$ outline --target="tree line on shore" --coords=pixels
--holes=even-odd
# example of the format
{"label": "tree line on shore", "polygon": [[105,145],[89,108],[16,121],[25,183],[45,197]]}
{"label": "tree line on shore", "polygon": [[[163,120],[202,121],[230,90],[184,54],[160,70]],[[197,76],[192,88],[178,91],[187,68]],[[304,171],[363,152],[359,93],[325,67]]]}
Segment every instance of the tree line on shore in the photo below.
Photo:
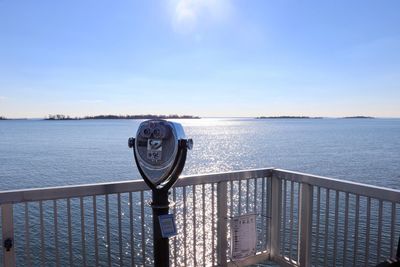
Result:
{"label": "tree line on shore", "polygon": [[256,117],[256,119],[322,119],[322,117],[317,117],[301,116],[259,116],[261,117]]}
{"label": "tree line on shore", "polygon": [[71,117],[67,115],[58,114],[52,115],[51,114],[44,120],[79,120],[100,119],[199,119],[200,117],[188,115],[179,115],[175,114],[169,115],[155,115],[151,114],[141,115],[98,115],[94,116],[76,117]]}
{"label": "tree line on shore", "polygon": [[[50,115],[44,119],[47,120],[80,120],[103,119],[201,119],[197,116],[185,115],[175,115],[177,114],[169,115],[154,115],[150,114],[144,115],[101,115],[93,116],[77,117],[73,117],[66,115],[60,114]],[[261,116],[254,119],[323,119],[324,117],[295,116],[294,116]],[[351,116],[347,117],[341,117],[341,119],[374,119],[374,117],[366,116]],[[0,116],[0,120],[10,120],[4,116]]]}
{"label": "tree line on shore", "polygon": [[[301,116],[259,116],[261,117],[256,117],[256,119],[323,119],[326,117],[319,117]],[[340,117],[340,119],[372,119],[375,117],[365,116],[351,116],[347,117]]]}

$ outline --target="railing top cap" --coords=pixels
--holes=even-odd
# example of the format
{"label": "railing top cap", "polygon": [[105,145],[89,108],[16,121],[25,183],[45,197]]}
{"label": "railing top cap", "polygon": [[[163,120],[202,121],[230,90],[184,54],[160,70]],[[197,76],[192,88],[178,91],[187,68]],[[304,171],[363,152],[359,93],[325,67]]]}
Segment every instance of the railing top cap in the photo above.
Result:
{"label": "railing top cap", "polygon": [[[262,168],[258,169],[244,170],[196,175],[190,175],[181,177],[176,184],[176,187],[205,184],[232,181],[266,177],[275,177],[326,188],[389,201],[400,203],[400,190],[392,189],[332,178],[313,175],[273,168]],[[25,189],[4,191],[0,192],[0,204],[15,203],[34,201],[48,200],[90,196],[143,191],[150,190],[143,180],[124,181],[77,185],[71,185],[56,187]]]}
{"label": "railing top cap", "polygon": [[[80,197],[121,193],[143,191],[150,190],[144,181],[140,179],[141,180],[133,180],[113,182],[75,185],[69,185],[56,187],[38,188],[12,190],[4,191],[0,191],[0,204],[47,200]],[[244,170],[217,173],[213,173],[198,175],[194,175],[184,176],[178,179],[176,186],[184,186],[211,183],[243,179],[247,179],[265,177],[272,175],[273,168],[264,168],[260,169]]]}
{"label": "railing top cap", "polygon": [[356,182],[321,176],[316,175],[312,175],[304,173],[279,169],[273,169],[273,176],[279,178],[292,181],[309,184],[313,186],[316,186],[334,190],[353,194],[363,196],[374,198],[382,200],[400,203],[400,190],[383,187]]}

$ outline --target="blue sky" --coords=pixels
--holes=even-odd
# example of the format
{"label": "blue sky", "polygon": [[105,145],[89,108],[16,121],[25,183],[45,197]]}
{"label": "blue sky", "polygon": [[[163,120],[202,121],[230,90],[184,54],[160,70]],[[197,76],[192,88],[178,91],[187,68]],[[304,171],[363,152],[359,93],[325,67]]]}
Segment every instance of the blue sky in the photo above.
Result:
{"label": "blue sky", "polygon": [[40,0],[0,0],[0,116],[13,117],[43,117],[49,114],[59,113],[74,116],[105,114],[188,114],[204,116],[232,116],[291,115],[330,116],[365,115],[385,117],[400,117],[400,0],[368,1],[314,1],[286,0],[266,1],[193,0],[137,1],[70,0],[66,1]]}

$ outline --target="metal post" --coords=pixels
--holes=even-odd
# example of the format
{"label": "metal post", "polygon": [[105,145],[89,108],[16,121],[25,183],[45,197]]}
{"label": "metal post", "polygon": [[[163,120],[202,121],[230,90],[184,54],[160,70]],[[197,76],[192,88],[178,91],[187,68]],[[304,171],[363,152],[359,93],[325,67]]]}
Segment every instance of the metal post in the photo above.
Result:
{"label": "metal post", "polygon": [[3,255],[3,266],[11,267],[15,267],[16,265],[15,257],[15,253],[13,221],[13,205],[11,204],[4,204],[6,205],[1,205],[2,225],[2,235],[3,241],[2,239]]}
{"label": "metal post", "polygon": [[268,195],[270,196],[268,206],[269,206],[268,213],[269,218],[270,222],[269,230],[270,236],[270,253],[272,261],[280,256],[280,231],[281,221],[282,187],[281,181],[274,173],[270,179],[268,190]]}
{"label": "metal post", "polygon": [[227,266],[227,213],[228,209],[227,204],[227,182],[218,182],[217,185],[217,219],[218,217],[217,226],[217,262],[218,266]]}
{"label": "metal post", "polygon": [[154,261],[154,266],[169,266],[169,239],[162,237],[160,225],[158,216],[168,214],[169,209],[168,192],[167,190],[156,190],[158,191],[152,190],[152,199],[153,221],[153,229]]}
{"label": "metal post", "polygon": [[311,266],[312,250],[312,221],[313,199],[313,186],[305,183],[301,183],[300,200],[300,207],[299,230],[299,241],[298,245],[299,257],[299,262],[301,267]]}
{"label": "metal post", "polygon": [[400,237],[399,237],[397,250],[396,255],[397,258],[400,258]]}

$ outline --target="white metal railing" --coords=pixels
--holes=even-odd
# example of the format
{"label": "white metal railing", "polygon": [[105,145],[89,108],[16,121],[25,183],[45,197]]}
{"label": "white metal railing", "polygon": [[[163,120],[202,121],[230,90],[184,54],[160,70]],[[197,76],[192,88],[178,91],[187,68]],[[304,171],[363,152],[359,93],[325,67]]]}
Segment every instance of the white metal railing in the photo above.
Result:
{"label": "white metal railing", "polygon": [[272,179],[278,180],[277,185],[282,188],[277,191],[281,194],[277,219],[272,219],[280,230],[274,247],[279,251],[275,254],[271,253],[275,261],[283,264],[306,266],[374,266],[386,258],[395,256],[395,250],[400,233],[400,220],[399,215],[400,191],[396,190],[324,177],[282,170],[273,170]]}
{"label": "white metal railing", "polygon": [[[171,266],[239,266],[256,263],[270,259],[283,266],[370,266],[394,254],[395,243],[400,234],[399,217],[400,191],[357,183],[276,169],[263,169],[181,177],[171,192],[171,199],[176,203],[170,211],[175,213],[179,235],[170,240]],[[0,256],[4,266],[117,266],[139,266],[152,265],[152,227],[151,209],[146,203],[151,194],[144,181],[132,181],[0,192],[1,218],[1,240],[13,240],[13,246],[8,252],[4,247]],[[257,254],[241,262],[232,262],[229,257],[230,217],[248,213],[257,213]]]}

